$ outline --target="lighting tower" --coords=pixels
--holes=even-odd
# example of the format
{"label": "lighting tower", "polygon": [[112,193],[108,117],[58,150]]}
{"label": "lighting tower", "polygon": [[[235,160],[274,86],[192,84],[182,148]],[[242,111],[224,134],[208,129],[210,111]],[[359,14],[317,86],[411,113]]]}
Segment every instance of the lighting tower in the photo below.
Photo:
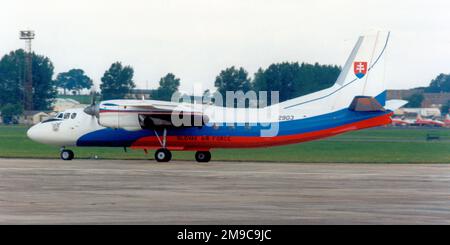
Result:
{"label": "lighting tower", "polygon": [[25,66],[26,64],[25,75],[24,91],[25,97],[25,104],[24,106],[25,110],[33,110],[33,92],[32,71],[32,41],[35,37],[35,35],[34,31],[30,30],[26,30],[24,31],[20,31],[20,38],[21,40],[25,40],[26,44],[26,59]]}

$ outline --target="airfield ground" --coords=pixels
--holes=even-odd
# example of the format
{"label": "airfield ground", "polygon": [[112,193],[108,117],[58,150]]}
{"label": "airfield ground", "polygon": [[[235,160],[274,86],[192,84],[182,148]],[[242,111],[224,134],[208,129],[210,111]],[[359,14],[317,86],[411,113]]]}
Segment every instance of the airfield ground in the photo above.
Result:
{"label": "airfield ground", "polygon": [[[403,129],[381,128],[354,132],[315,142],[266,149],[236,150],[213,150],[213,162],[205,164],[194,163],[192,152],[175,152],[173,163],[154,163],[152,153],[145,155],[140,151],[130,151],[125,154],[121,148],[73,148],[78,159],[67,162],[58,159],[58,148],[35,143],[26,138],[26,127],[16,126],[0,126],[0,224],[124,223],[129,224],[450,224],[450,129]],[[430,133],[441,136],[439,141],[426,142],[426,135]]]}
{"label": "airfield ground", "polygon": [[0,224],[76,224],[80,223],[125,224],[450,224],[450,164],[341,164],[255,163],[213,162],[206,164],[187,162],[155,163],[144,160],[76,160],[69,162],[46,159],[0,159]]}

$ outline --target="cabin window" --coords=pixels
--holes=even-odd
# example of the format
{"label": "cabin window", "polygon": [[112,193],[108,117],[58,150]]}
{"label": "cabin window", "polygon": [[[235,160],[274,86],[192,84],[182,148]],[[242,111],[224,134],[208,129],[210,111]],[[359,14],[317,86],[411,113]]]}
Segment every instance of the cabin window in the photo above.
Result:
{"label": "cabin window", "polygon": [[70,113],[65,113],[64,115],[64,119],[68,119],[70,117]]}
{"label": "cabin window", "polygon": [[59,113],[57,116],[57,118],[62,119],[63,117],[63,113]]}
{"label": "cabin window", "polygon": [[71,119],[75,119],[77,115],[77,113],[72,113],[71,115]]}
{"label": "cabin window", "polygon": [[251,128],[251,127],[250,123],[245,123],[245,128],[246,130],[250,130]]}

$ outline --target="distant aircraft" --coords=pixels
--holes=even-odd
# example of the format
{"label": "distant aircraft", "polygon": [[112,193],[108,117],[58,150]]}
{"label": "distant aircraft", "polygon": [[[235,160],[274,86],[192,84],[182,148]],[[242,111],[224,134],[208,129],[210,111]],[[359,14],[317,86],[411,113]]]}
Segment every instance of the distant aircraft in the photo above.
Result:
{"label": "distant aircraft", "polygon": [[397,126],[408,126],[414,123],[414,121],[403,118],[398,118],[398,117],[396,118],[392,118],[392,125]]}
{"label": "distant aircraft", "polygon": [[445,118],[444,123],[446,127],[450,127],[450,116],[448,113]]}
{"label": "distant aircraft", "polygon": [[[244,108],[226,108],[214,105],[203,105],[200,110],[194,110],[186,103],[167,102],[150,100],[116,100],[102,101],[98,105],[94,103],[85,109],[73,109],[58,113],[55,117],[31,127],[27,133],[28,137],[38,142],[62,147],[60,155],[62,160],[70,160],[74,158],[74,153],[65,147],[75,146],[82,147],[119,147],[148,150],[156,149],[154,157],[159,162],[171,161],[173,151],[196,151],[195,158],[198,162],[208,162],[211,158],[210,150],[220,148],[243,148],[266,147],[298,143],[324,138],[351,131],[390,124],[392,112],[408,102],[401,100],[386,101],[386,93],[384,81],[384,56],[389,39],[389,33],[378,32],[373,35],[360,36],[357,42],[334,85],[329,88],[263,108],[248,109],[251,114],[263,114],[269,111],[277,111],[265,119],[249,119],[242,116]],[[202,119],[201,126],[178,126],[171,120],[174,113],[180,113],[194,119]],[[262,131],[267,130],[268,124],[279,126],[276,135],[261,135]],[[216,115],[237,115],[231,120]]]}
{"label": "distant aircraft", "polygon": [[427,126],[440,127],[444,127],[445,125],[445,123],[441,121],[438,120],[422,118],[420,114],[418,114],[416,119],[415,124],[422,126]]}

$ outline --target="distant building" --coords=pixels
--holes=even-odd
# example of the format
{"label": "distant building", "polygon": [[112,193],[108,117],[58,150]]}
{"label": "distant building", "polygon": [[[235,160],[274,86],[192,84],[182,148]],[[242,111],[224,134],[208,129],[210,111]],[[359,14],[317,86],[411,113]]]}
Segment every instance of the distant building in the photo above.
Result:
{"label": "distant building", "polygon": [[151,99],[151,96],[155,90],[151,89],[132,89],[127,95],[126,97],[132,99],[143,99],[141,98],[147,99]]}
{"label": "distant building", "polygon": [[387,100],[397,99],[401,99],[404,100],[409,97],[415,94],[422,94],[424,93],[424,89],[422,88],[414,88],[416,89],[392,90],[387,90]]}
{"label": "distant building", "polygon": [[87,105],[82,104],[79,102],[75,100],[67,98],[56,98],[53,103],[52,105],[53,111],[59,112],[57,111],[63,111],[68,109],[79,108],[83,108],[87,106]]}
{"label": "distant building", "polygon": [[400,108],[394,112],[394,115],[399,116],[415,117],[418,115],[422,116],[423,117],[441,117],[441,112],[439,108]]}
{"label": "distant building", "polygon": [[403,90],[388,90],[387,93],[387,98],[388,100],[393,99],[401,99],[406,100],[411,96],[415,94],[423,94],[424,98],[421,105],[422,108],[441,108],[442,106],[447,104],[447,103],[450,99],[450,93],[425,93],[423,88],[415,88],[417,89]]}
{"label": "distant building", "polygon": [[422,103],[422,107],[441,108],[442,106],[447,104],[447,103],[450,99],[450,93],[424,93],[424,99]]}
{"label": "distant building", "polygon": [[51,112],[37,111],[24,111],[23,115],[20,116],[19,119],[18,123],[21,124],[29,125],[33,125],[43,121],[51,117]]}

